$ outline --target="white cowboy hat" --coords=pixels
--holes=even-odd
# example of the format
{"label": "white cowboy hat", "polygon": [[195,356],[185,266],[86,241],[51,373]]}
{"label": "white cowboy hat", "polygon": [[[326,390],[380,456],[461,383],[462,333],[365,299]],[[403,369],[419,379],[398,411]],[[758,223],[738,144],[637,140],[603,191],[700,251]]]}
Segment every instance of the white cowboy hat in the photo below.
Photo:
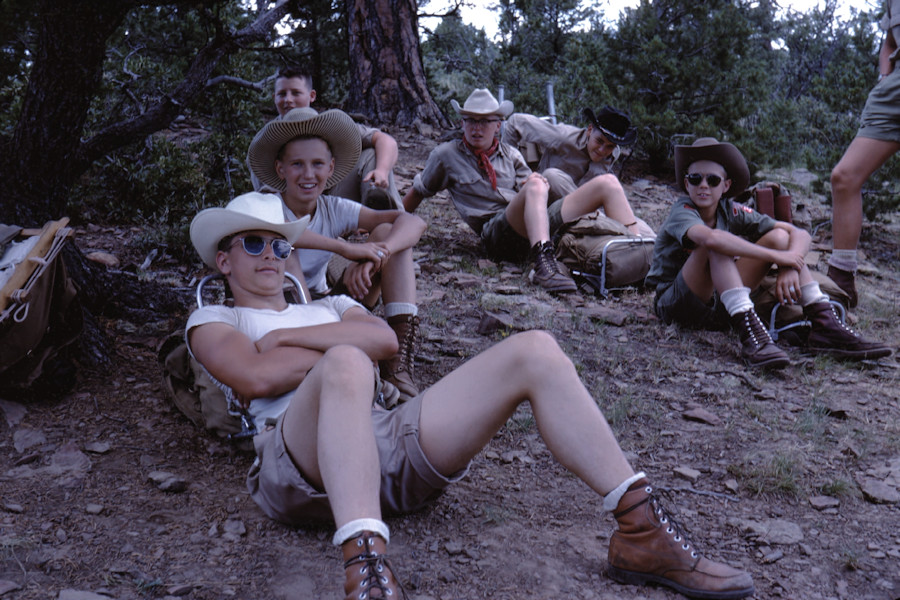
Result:
{"label": "white cowboy hat", "polygon": [[275,161],[283,146],[296,137],[319,137],[327,143],[335,161],[334,171],[326,183],[326,189],[333,187],[355,167],[361,151],[361,140],[359,128],[350,116],[342,111],[334,109],[318,113],[313,108],[293,108],[282,117],[269,122],[257,133],[250,145],[248,153],[248,164],[260,182],[280,191],[286,190],[286,182],[279,177],[275,169]]}
{"label": "white cowboy hat", "polygon": [[201,211],[192,220],[190,228],[190,238],[195,248],[205,264],[215,269],[218,246],[221,240],[237,233],[254,230],[271,231],[284,237],[292,245],[307,227],[309,216],[290,222],[285,222],[283,203],[277,195],[257,192],[250,192],[234,198],[223,208],[208,208]]}
{"label": "white cowboy hat", "polygon": [[676,180],[681,189],[685,191],[684,179],[691,164],[698,161],[705,160],[720,164],[725,170],[727,178],[732,180],[731,186],[723,195],[727,197],[733,197],[738,195],[746,189],[750,179],[749,168],[745,159],[739,150],[733,145],[727,142],[718,142],[715,138],[706,137],[697,139],[692,145],[675,145],[674,158],[676,174]]}
{"label": "white cowboy hat", "polygon": [[474,90],[466,100],[462,107],[455,99],[451,99],[451,104],[455,111],[462,116],[489,116],[494,115],[504,118],[513,112],[513,103],[507,100],[499,103],[489,90],[483,88]]}

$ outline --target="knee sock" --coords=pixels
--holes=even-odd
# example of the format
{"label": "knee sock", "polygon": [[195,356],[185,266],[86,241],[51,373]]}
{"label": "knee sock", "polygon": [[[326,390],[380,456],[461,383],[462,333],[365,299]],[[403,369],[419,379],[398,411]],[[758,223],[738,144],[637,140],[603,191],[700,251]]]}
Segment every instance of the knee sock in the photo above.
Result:
{"label": "knee sock", "polygon": [[639,472],[624,481],[605,496],[603,498],[602,504],[604,511],[611,512],[615,510],[621,499],[628,490],[630,486],[639,480],[646,477],[645,472]]}
{"label": "knee sock", "polygon": [[729,316],[744,312],[753,309],[754,305],[750,299],[750,289],[747,287],[738,287],[723,291],[720,295],[720,299],[728,312]]}
{"label": "knee sock", "polygon": [[855,272],[858,266],[857,253],[857,249],[852,249],[848,250],[844,249],[834,249],[828,261],[828,264],[844,271]]}
{"label": "knee sock", "polygon": [[390,536],[388,526],[381,519],[365,518],[361,518],[348,522],[338,529],[334,535],[333,540],[334,545],[339,546],[364,531],[370,531],[384,538],[385,542],[389,544]]}
{"label": "knee sock", "polygon": [[399,315],[409,315],[416,316],[418,312],[417,304],[400,302],[391,302],[384,305],[384,313],[385,319]]}
{"label": "knee sock", "polygon": [[801,305],[805,307],[818,302],[828,302],[829,298],[826,294],[822,292],[817,281],[812,282],[801,286]]}

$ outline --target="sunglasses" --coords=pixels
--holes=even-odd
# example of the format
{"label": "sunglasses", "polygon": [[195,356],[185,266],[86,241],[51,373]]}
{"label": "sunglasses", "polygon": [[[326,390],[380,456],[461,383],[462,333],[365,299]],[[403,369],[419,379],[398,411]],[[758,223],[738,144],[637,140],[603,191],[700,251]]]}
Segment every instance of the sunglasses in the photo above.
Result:
{"label": "sunglasses", "polygon": [[686,181],[693,186],[699,186],[703,181],[705,179],[710,187],[716,187],[723,181],[723,177],[713,174],[708,174],[692,173],[687,175],[686,176]]}
{"label": "sunglasses", "polygon": [[239,239],[242,243],[243,249],[249,256],[259,256],[264,252],[267,245],[271,243],[273,255],[280,260],[287,260],[293,249],[290,243],[283,239],[279,238],[266,239],[258,235],[249,235],[238,238],[231,244],[230,248],[235,246]]}

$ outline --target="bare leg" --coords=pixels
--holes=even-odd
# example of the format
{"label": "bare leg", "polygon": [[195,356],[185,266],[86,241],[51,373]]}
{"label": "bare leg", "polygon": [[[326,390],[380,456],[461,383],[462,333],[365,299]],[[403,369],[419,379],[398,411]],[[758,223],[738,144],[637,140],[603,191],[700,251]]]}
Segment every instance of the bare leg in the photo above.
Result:
{"label": "bare leg", "polygon": [[506,217],[513,229],[520,235],[528,239],[530,246],[550,240],[548,208],[548,186],[544,180],[534,177],[529,177],[506,209]]}
{"label": "bare leg", "polygon": [[550,334],[539,330],[518,334],[496,345],[462,365],[425,392],[420,420],[420,440],[426,455],[439,472],[450,474],[459,470],[486,445],[522,402],[529,401],[541,435],[557,460],[600,494],[605,494],[634,474],[599,408],[580,380],[574,366]]}
{"label": "bare leg", "polygon": [[832,232],[833,236],[833,248],[838,249],[856,249],[862,229],[862,187],[867,179],[894,154],[900,150],[900,144],[886,141],[856,136],[839,162],[832,171],[831,178],[833,201]]}
{"label": "bare leg", "polygon": [[[367,306],[372,306],[377,299],[378,292],[382,294],[384,303],[398,302],[416,304],[416,285],[412,247],[394,254],[381,271],[380,290],[374,287],[364,301]],[[390,234],[391,224],[382,224],[375,228],[369,236],[369,241],[379,241],[385,239]]]}
{"label": "bare leg", "polygon": [[371,417],[371,409],[374,385],[374,372],[371,360],[360,349],[350,346],[336,346],[326,352],[300,385],[285,413],[283,426],[285,445],[292,459],[306,479],[317,488],[327,491],[337,527],[358,518],[382,518],[379,500],[380,468]]}
{"label": "bare leg", "polygon": [[607,216],[627,226],[630,232],[634,234],[639,234],[635,216],[619,180],[613,174],[606,174],[597,176],[579,187],[563,199],[562,212],[563,221],[568,222],[602,207]]}

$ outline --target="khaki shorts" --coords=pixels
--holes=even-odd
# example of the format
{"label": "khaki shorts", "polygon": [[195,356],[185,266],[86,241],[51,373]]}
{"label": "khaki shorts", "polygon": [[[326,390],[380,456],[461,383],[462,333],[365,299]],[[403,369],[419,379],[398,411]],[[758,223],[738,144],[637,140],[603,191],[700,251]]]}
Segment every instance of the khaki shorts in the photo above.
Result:
{"label": "khaki shorts", "polygon": [[862,124],[857,134],[859,136],[883,141],[900,143],[900,69],[895,68],[893,72],[885,77],[871,90],[862,114],[861,120]]}
{"label": "khaki shorts", "polygon": [[[390,411],[385,410],[378,406],[373,407],[372,416],[381,467],[380,501],[385,514],[399,514],[415,511],[435,500],[447,486],[465,476],[467,468],[448,477],[439,473],[428,461],[419,443],[419,421],[422,399],[422,394]],[[254,443],[257,456],[247,476],[247,487],[254,500],[270,518],[289,524],[296,524],[313,519],[332,519],[332,514],[326,493],[320,492],[304,479],[285,449],[282,431],[284,419],[282,414],[275,427],[255,436]]]}
{"label": "khaki shorts", "polygon": [[695,329],[722,330],[728,327],[728,315],[715,292],[708,304],[693,293],[684,280],[680,271],[673,282],[662,290],[658,289],[654,301],[654,310],[657,316],[666,324],[676,323],[682,326]]}
{"label": "khaki shorts", "polygon": [[[505,210],[492,217],[489,221],[485,223],[480,236],[488,255],[493,260],[503,260],[511,262],[521,262],[525,260],[530,249],[529,240],[516,232],[506,218]],[[553,202],[548,208],[549,226],[551,238],[564,223],[561,215],[562,199]]]}

